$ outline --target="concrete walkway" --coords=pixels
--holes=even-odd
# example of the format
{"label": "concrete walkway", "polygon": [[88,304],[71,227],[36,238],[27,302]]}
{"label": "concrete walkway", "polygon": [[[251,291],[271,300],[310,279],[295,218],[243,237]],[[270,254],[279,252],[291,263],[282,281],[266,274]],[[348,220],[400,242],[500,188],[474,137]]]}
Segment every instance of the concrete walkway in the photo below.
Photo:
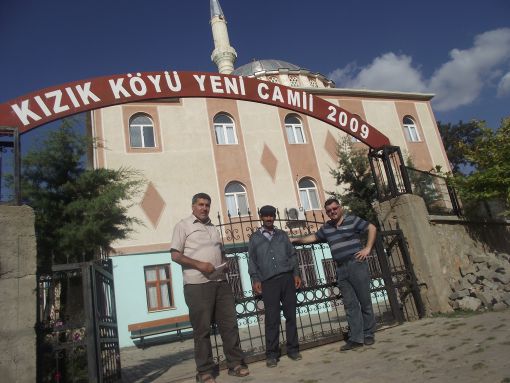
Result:
{"label": "concrete walkway", "polygon": [[[343,341],[303,351],[303,360],[295,362],[284,356],[276,368],[266,368],[265,361],[250,364],[251,375],[245,378],[230,377],[224,369],[216,379],[220,383],[276,382],[281,383],[293,382],[304,383],[335,382],[350,383],[420,382],[510,383],[510,309],[499,312],[488,312],[468,315],[428,318],[404,324],[377,332],[375,345],[347,352],[338,352]],[[123,383],[195,383],[195,370],[191,339],[142,349],[131,348],[121,349]]]}

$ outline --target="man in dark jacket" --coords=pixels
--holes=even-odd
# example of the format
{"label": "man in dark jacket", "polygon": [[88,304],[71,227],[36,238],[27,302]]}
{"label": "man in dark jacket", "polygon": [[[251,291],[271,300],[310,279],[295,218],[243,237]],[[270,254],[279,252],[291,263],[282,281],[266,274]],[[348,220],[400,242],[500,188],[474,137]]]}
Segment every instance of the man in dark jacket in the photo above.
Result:
{"label": "man in dark jacket", "polygon": [[259,215],[263,223],[262,227],[255,231],[250,238],[249,245],[249,273],[252,279],[253,289],[256,294],[261,294],[264,302],[265,314],[266,367],[276,367],[280,356],[279,341],[280,313],[280,301],[286,322],[286,344],[288,357],[296,361],[302,359],[299,349],[298,337],[296,323],[296,291],[301,285],[298,263],[296,252],[287,235],[284,231],[274,227],[274,222],[276,215],[276,210],[273,206],[267,205],[260,208]]}

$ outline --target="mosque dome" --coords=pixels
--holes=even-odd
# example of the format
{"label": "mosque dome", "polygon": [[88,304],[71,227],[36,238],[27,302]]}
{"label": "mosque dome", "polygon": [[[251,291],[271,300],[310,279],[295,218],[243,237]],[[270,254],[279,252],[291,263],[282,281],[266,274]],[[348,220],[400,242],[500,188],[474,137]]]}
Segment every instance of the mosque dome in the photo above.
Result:
{"label": "mosque dome", "polygon": [[287,86],[296,87],[333,88],[335,86],[333,81],[328,79],[320,73],[314,73],[297,65],[282,60],[272,59],[265,59],[263,60],[255,60],[239,67],[232,72],[232,75],[251,77],[276,83],[280,83]]}

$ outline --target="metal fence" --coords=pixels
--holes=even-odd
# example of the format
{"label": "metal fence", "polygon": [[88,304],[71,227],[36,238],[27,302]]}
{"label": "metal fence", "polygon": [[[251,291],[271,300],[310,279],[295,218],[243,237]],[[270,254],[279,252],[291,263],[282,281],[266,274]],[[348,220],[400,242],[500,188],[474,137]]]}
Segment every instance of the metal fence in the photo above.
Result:
{"label": "metal fence", "polygon": [[110,261],[101,261],[76,264],[57,265],[53,267],[52,274],[38,276],[37,335],[37,382],[118,382],[121,376],[117,326],[115,307],[113,279]]}
{"label": "metal fence", "polygon": [[413,194],[421,196],[423,198],[429,214],[436,215],[451,215],[462,216],[463,214],[460,203],[456,191],[447,178],[433,173],[427,172],[410,167],[405,167],[411,184]]}
{"label": "metal fence", "polygon": [[[300,274],[303,284],[297,293],[297,323],[301,349],[309,348],[343,339],[348,329],[341,293],[336,283],[336,267],[327,244],[320,244],[297,246]],[[372,279],[371,284],[371,295],[378,328],[418,318],[423,315],[422,303],[419,297],[418,288],[402,233],[398,231],[378,233],[377,243],[368,259]],[[218,227],[223,236],[230,263],[228,276],[236,301],[236,310],[240,330],[241,346],[247,355],[247,361],[262,360],[265,356],[264,304],[261,296],[254,293],[251,287],[251,280],[242,278],[246,275],[248,256],[248,241],[252,233],[260,227],[259,219],[248,216],[229,217],[228,222],[222,222],[218,215],[219,223]],[[307,212],[305,220],[289,219],[286,210],[282,214],[278,211],[275,226],[287,231],[290,236],[300,236],[313,233],[325,222],[325,217],[315,212]],[[223,362],[222,341],[214,330],[215,357],[220,364]],[[285,328],[281,326],[280,344],[285,354]]]}

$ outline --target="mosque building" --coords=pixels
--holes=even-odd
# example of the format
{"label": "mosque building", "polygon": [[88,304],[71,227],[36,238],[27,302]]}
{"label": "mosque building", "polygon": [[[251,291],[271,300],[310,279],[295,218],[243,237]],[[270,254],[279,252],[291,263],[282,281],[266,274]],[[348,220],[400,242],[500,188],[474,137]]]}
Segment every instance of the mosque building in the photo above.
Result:
{"label": "mosque building", "polygon": [[[206,192],[212,197],[211,216],[213,221],[228,221],[232,217],[255,215],[260,206],[270,204],[277,207],[282,215],[294,207],[302,217],[321,212],[328,191],[339,190],[329,171],[337,167],[337,143],[348,134],[324,122],[284,108],[237,99],[205,98],[194,97],[147,100],[102,108],[92,112],[91,134],[104,142],[104,147],[96,148],[93,157],[94,167],[118,168],[125,167],[141,170],[148,182],[138,204],[130,208],[129,214],[142,220],[130,237],[114,244],[115,253],[111,255],[114,271],[120,347],[131,345],[129,325],[187,315],[187,308],[183,296],[180,266],[171,261],[169,250],[173,227],[181,219],[191,214],[191,197],[198,192]],[[214,46],[211,57],[219,73],[258,79],[305,91],[353,113],[369,123],[389,138],[392,145],[399,146],[404,154],[411,157],[416,168],[428,171],[438,165],[445,169],[450,169],[437,127],[431,104],[432,94],[396,92],[360,89],[340,89],[324,75],[278,59],[257,60],[235,67],[238,52],[230,45],[226,19],[218,0],[210,0],[211,24]],[[251,290],[245,264],[241,264],[242,288]],[[365,146],[360,142],[353,142],[357,146]]]}

